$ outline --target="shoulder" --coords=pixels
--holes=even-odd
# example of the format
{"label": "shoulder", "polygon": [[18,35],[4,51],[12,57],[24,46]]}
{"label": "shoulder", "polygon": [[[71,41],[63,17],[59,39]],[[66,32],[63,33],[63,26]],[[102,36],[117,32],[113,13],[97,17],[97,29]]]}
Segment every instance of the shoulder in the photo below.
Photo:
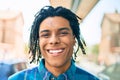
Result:
{"label": "shoulder", "polygon": [[[32,77],[35,72],[38,72],[38,67],[34,67],[34,68],[24,70],[16,73],[9,77],[8,80],[27,80],[24,78],[27,78]],[[28,75],[28,73],[29,73],[29,74]]]}
{"label": "shoulder", "polygon": [[87,80],[99,80],[96,76],[89,72],[81,68],[77,67],[76,68],[76,76],[82,79]]}

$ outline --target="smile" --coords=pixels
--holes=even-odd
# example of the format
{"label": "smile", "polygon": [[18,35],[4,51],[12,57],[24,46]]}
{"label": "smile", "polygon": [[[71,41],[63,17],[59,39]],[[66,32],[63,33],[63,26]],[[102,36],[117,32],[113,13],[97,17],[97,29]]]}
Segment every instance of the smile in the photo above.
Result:
{"label": "smile", "polygon": [[52,49],[47,51],[49,52],[47,53],[54,54],[58,54],[63,52],[65,50],[63,49]]}

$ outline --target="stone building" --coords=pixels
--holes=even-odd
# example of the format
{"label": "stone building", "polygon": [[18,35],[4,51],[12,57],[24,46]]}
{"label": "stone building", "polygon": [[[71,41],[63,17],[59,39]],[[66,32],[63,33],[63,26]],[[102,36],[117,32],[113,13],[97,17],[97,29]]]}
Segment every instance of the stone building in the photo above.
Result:
{"label": "stone building", "polygon": [[49,0],[50,4],[55,7],[58,6],[62,6],[72,10],[72,11],[78,15],[81,19],[81,21],[80,22],[84,20],[84,19],[95,6],[99,1],[100,0]]}
{"label": "stone building", "polygon": [[102,34],[100,46],[99,52],[100,51],[99,55],[99,59],[100,63],[104,63],[108,65],[112,64],[119,60],[120,58],[119,54],[120,56],[120,14],[116,13],[109,13],[107,14],[108,13],[104,14],[103,20],[101,24]]}
{"label": "stone building", "polygon": [[0,13],[0,58],[3,59],[7,59],[18,58],[16,59],[23,57],[24,53],[23,40],[23,24],[24,26],[23,16],[21,12],[17,11],[5,10],[1,10]]}

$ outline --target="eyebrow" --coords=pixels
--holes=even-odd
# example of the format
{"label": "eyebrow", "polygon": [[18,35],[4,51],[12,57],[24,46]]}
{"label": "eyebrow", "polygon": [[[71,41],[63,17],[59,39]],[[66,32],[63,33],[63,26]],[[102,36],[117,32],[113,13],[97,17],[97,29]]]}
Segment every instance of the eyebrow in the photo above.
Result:
{"label": "eyebrow", "polygon": [[[66,27],[58,29],[58,31],[66,30],[70,31],[70,29],[68,28],[64,28]],[[49,32],[49,30],[41,30],[40,33],[47,32]]]}
{"label": "eyebrow", "polygon": [[49,30],[44,30],[40,31],[40,33],[47,32],[49,32]]}
{"label": "eyebrow", "polygon": [[60,28],[59,31],[64,30],[68,30],[69,31],[71,29],[67,28]]}

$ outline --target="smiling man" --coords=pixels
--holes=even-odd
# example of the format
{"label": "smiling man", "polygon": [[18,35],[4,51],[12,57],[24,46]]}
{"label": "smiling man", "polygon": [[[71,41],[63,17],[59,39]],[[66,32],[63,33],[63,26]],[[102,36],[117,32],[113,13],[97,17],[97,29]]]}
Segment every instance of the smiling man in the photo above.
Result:
{"label": "smiling man", "polygon": [[[8,78],[10,79],[8,80],[99,80],[98,78],[84,70],[80,69],[81,68],[76,67],[75,62],[76,54],[79,49],[81,48],[82,52],[85,53],[84,45],[85,47],[85,45],[83,40],[80,35],[80,31],[78,19],[80,19],[80,18],[68,9],[61,7],[54,8],[51,6],[47,6],[43,8],[36,14],[31,30],[30,37],[30,51],[32,58],[31,62],[37,61],[39,64],[38,66],[31,69],[28,69],[17,73]],[[78,46],[77,49],[73,49],[77,47],[73,47],[76,45]],[[78,50],[77,51],[73,51],[76,50]]]}
{"label": "smiling man", "polygon": [[71,59],[73,51],[73,47],[75,43],[75,38],[72,31],[70,27],[69,21],[64,18],[56,16],[54,17],[49,17],[47,18],[41,23],[39,31],[40,36],[39,39],[40,43],[39,44],[41,48],[41,52],[45,60],[45,65],[48,70],[52,73],[54,74],[52,75],[58,76],[62,73],[64,73],[69,67],[71,63]]}

